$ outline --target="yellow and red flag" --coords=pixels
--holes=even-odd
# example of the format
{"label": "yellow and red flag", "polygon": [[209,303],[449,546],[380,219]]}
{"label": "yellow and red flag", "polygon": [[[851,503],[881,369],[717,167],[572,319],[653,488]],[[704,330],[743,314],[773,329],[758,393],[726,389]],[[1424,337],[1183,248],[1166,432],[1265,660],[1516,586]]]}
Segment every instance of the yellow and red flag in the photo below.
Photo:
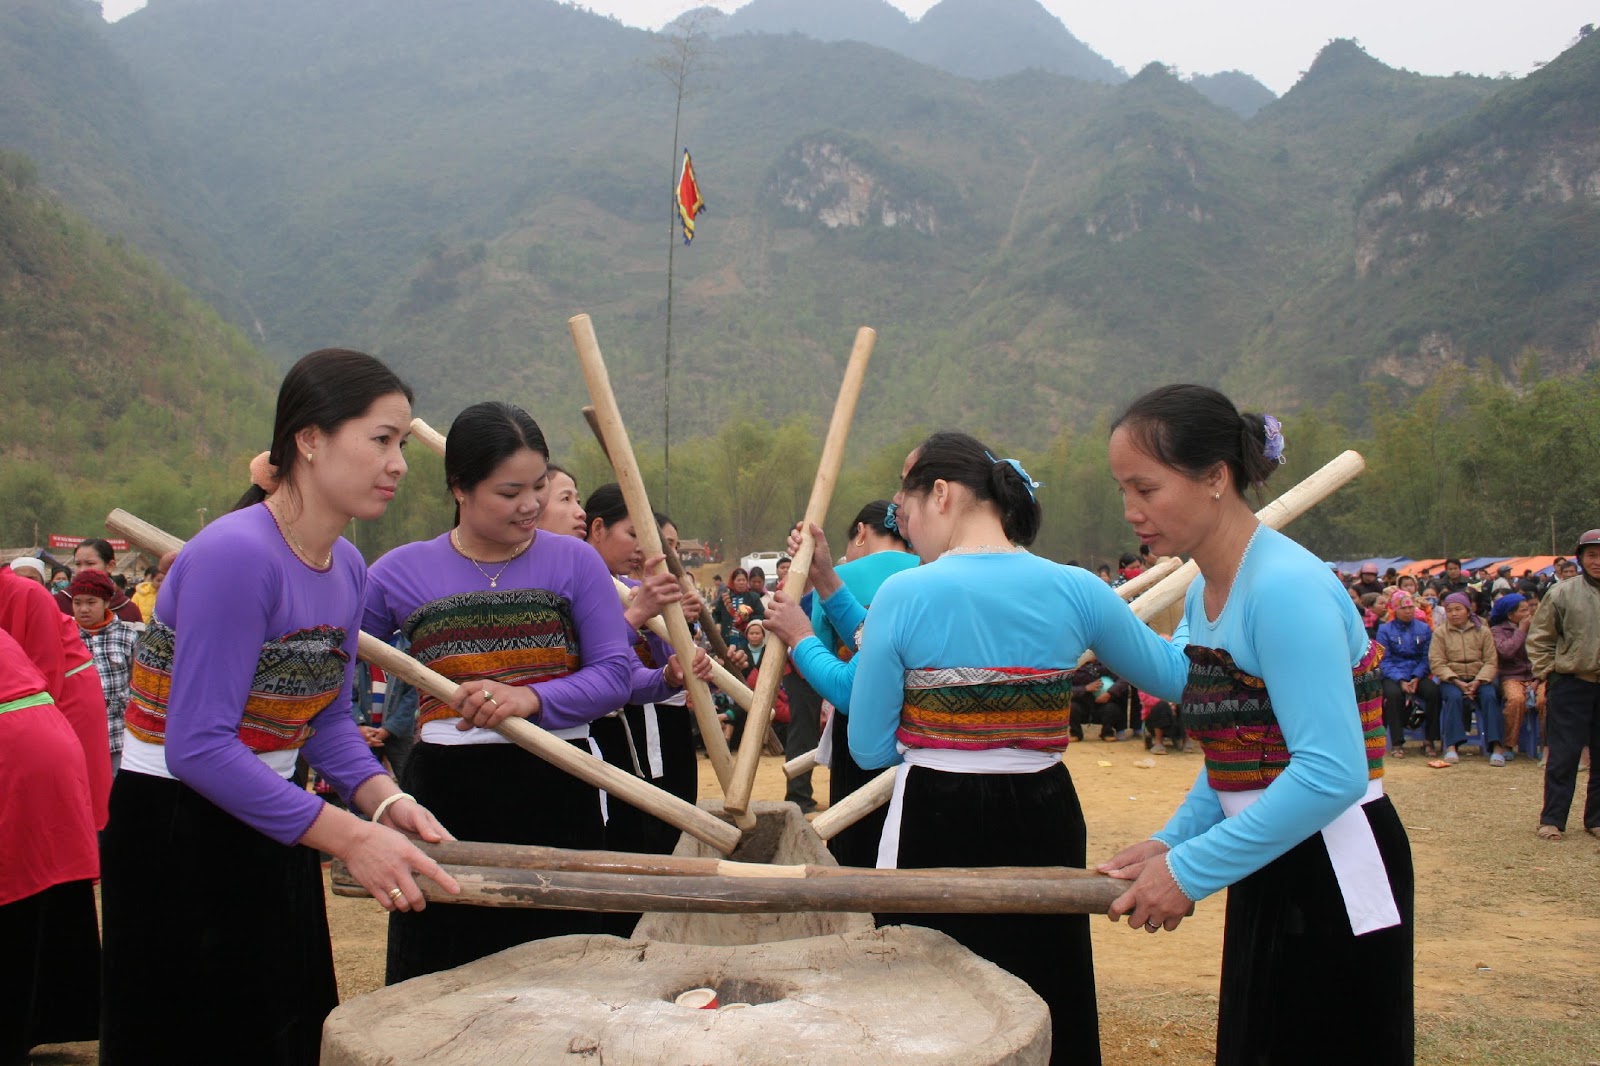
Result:
{"label": "yellow and red flag", "polygon": [[676,193],[677,208],[683,230],[685,244],[690,244],[694,236],[695,217],[705,209],[705,204],[700,195],[688,148],[685,148]]}

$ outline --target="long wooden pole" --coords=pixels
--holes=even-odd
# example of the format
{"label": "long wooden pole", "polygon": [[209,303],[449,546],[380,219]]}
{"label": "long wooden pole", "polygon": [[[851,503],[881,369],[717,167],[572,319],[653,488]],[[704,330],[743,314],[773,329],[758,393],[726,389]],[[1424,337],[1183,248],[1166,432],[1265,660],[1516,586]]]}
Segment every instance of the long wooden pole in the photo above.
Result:
{"label": "long wooden pole", "polygon": [[[738,830],[695,805],[584,752],[525,719],[511,717],[495,728],[510,741],[570,774],[694,836],[724,854],[731,853],[743,836]],[[358,644],[358,657],[447,703],[454,699],[458,685],[378,638],[362,632]],[[185,542],[121,509],[111,511],[106,520],[107,529],[156,554],[180,550]]]}
{"label": "long wooden pole", "polygon": [[[635,526],[636,537],[646,558],[663,554],[660,535],[631,443],[609,380],[608,372],[589,315],[581,314],[569,319],[569,328],[601,428],[605,446]],[[732,780],[733,762],[707,685],[685,668],[685,678],[691,704],[710,763],[725,796]],[[682,665],[692,663],[695,646],[680,604],[667,604],[661,614],[668,628],[669,640]],[[741,829],[753,828],[756,820],[746,809],[730,810]]]}
{"label": "long wooden pole", "polygon": [[[781,591],[796,602],[801,598],[815,546],[810,527],[824,523],[843,461],[846,442],[877,335],[869,326],[858,329],[830,422],[813,487],[801,525],[802,537]],[[775,633],[766,636],[761,667],[754,690],[756,696],[749,711],[743,741],[739,749],[731,787],[725,791],[725,809],[737,812],[748,807],[761,753],[760,740],[771,721],[772,712],[788,656],[788,649]]]}
{"label": "long wooden pole", "polygon": [[[706,637],[713,655],[725,661],[730,661],[730,650],[717,626],[706,620],[702,625],[702,631]],[[675,548],[663,540],[662,547],[668,569],[680,583],[692,581]],[[595,409],[592,405],[584,405],[581,411],[609,464],[610,457]],[[749,704],[740,704],[747,709]]]}
{"label": "long wooden pole", "polygon": [[[1257,518],[1269,528],[1280,529],[1305,513],[1359,475],[1365,468],[1364,458],[1357,452],[1348,449],[1256,513]],[[893,791],[894,771],[884,772],[813,820],[813,829],[826,841],[889,801]],[[1173,570],[1132,602],[1132,610],[1141,620],[1148,621],[1181,599],[1200,570],[1192,559]],[[1116,590],[1120,593],[1136,584],[1130,582]]]}
{"label": "long wooden pole", "polygon": [[[453,841],[434,844],[418,840],[415,844],[439,864],[525,870],[541,870],[659,876],[698,876],[816,878],[845,876],[860,877],[958,878],[995,877],[1009,880],[1030,879],[1087,878],[1097,876],[1091,871],[1066,867],[1038,867],[930,868],[903,870],[841,867],[836,865],[755,863],[696,856],[638,854],[614,851],[565,849],[547,846],[467,841]],[[335,865],[333,878],[349,880],[348,872]]]}
{"label": "long wooden pole", "polygon": [[[538,869],[445,865],[444,869],[460,884],[460,896],[449,895],[425,877],[417,880],[429,902],[490,906],[617,912],[779,913],[784,912],[918,912],[987,914],[1106,913],[1111,903],[1128,889],[1128,882],[1097,874],[1056,877],[996,877],[992,876],[928,877],[912,871],[886,870],[869,875],[857,869],[826,877],[735,877],[731,876],[578,872]],[[336,895],[366,895],[360,886],[334,885]]]}

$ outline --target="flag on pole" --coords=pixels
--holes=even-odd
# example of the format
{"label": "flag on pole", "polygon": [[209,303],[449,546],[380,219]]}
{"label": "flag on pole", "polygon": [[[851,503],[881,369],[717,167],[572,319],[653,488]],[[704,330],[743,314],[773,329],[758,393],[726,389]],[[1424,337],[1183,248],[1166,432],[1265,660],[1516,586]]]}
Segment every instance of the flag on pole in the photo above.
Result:
{"label": "flag on pole", "polygon": [[694,235],[695,217],[705,209],[705,204],[700,195],[691,160],[689,150],[685,147],[676,193],[677,209],[682,224],[685,245],[691,244]]}

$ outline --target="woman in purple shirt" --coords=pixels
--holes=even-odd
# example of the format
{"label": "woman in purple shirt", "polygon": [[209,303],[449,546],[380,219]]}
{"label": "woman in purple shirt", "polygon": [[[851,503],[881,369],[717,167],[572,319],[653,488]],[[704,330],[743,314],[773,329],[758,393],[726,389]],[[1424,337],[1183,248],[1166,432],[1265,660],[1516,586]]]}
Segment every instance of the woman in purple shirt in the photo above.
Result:
{"label": "woman in purple shirt", "polygon": [[[462,839],[583,849],[603,847],[602,801],[597,790],[512,744],[492,727],[511,716],[524,717],[591,754],[590,721],[626,703],[631,689],[631,650],[610,576],[596,553],[576,538],[539,532],[537,523],[550,495],[547,447],[540,428],[524,410],[508,404],[484,401],[458,415],[447,437],[444,477],[457,505],[457,524],[444,535],[395,548],[371,566],[364,629],[386,640],[399,629],[411,641],[411,655],[462,686],[454,705],[420,694],[417,740],[404,772],[405,788],[434,810]],[[390,916],[387,981],[392,983],[459,965],[536,938],[598,931],[598,916],[587,912],[464,907],[440,907]]]}
{"label": "woman in purple shirt", "polygon": [[[411,392],[386,366],[361,352],[323,350],[304,357],[288,372],[279,393],[271,451],[252,468],[255,485],[232,511],[205,528],[182,550],[158,596],[154,617],[135,654],[123,757],[102,846],[103,963],[102,1064],[223,1060],[239,1063],[317,1063],[323,1019],[338,1002],[317,850],[338,855],[378,902],[391,909],[420,910],[425,904],[413,874],[421,873],[453,892],[457,884],[401,834],[436,841],[450,837],[429,812],[398,790],[361,737],[349,710],[366,571],[358,551],[339,534],[352,519],[382,516],[406,467],[400,448],[411,420]],[[289,781],[299,756],[318,769],[369,822],[327,803]]]}

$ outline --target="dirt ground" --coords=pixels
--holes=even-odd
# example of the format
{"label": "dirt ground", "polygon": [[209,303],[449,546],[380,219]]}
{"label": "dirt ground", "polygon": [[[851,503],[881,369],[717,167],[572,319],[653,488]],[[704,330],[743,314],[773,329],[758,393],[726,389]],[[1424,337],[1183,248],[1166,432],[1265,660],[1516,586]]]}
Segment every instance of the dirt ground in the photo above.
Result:
{"label": "dirt ground", "polygon": [[[1385,783],[1410,833],[1417,875],[1416,1001],[1419,1063],[1543,1066],[1600,1066],[1600,1015],[1594,1003],[1600,983],[1595,946],[1600,937],[1600,841],[1583,833],[1575,820],[1565,840],[1549,844],[1534,837],[1542,788],[1541,770],[1525,757],[1500,770],[1470,755],[1454,768],[1436,771],[1416,757],[1390,762]],[[1221,895],[1205,901],[1177,932],[1151,935],[1100,919],[1093,922],[1102,1045],[1107,1066],[1211,1063],[1223,912]],[[1091,865],[1159,827],[1179,802],[1200,767],[1198,755],[1147,756],[1139,742],[1098,743],[1073,744],[1066,757],[1089,822]],[[385,915],[372,901],[328,897],[341,997],[349,998],[382,985]],[[784,791],[781,758],[763,758],[755,797],[779,799]],[[40,1048],[35,1063],[94,1062],[94,1045]],[[702,795],[718,794],[702,761]],[[816,771],[816,794],[826,796],[826,770]]]}

